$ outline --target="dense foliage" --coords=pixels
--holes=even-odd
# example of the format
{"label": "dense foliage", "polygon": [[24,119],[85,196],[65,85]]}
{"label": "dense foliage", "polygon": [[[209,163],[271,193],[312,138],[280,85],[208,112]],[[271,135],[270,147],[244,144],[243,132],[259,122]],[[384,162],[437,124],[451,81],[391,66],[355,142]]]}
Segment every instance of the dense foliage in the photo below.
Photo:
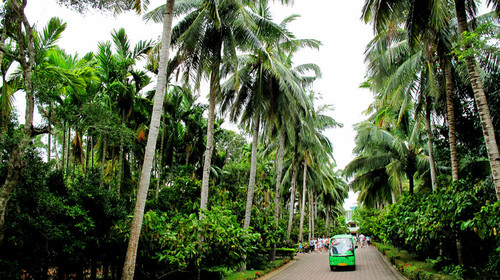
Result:
{"label": "dense foliage", "polygon": [[[334,172],[333,145],[324,135],[324,130],[341,125],[330,117],[331,105],[316,104],[320,95],[312,90],[314,80],[320,77],[320,69],[314,64],[294,65],[293,53],[303,47],[318,48],[321,43],[313,39],[297,39],[286,27],[296,16],[287,17],[282,23],[273,23],[267,1],[188,1],[175,12],[181,19],[173,29],[172,42],[177,50],[167,68],[168,81],[154,157],[144,216],[137,255],[135,279],[194,278],[219,279],[226,273],[242,268],[266,269],[277,253],[290,256],[298,240],[347,231],[342,216],[342,203],[347,194],[347,187],[340,174]],[[120,279],[131,231],[139,189],[139,182],[147,153],[145,149],[149,134],[154,135],[151,122],[155,92],[147,90],[160,71],[157,42],[150,40],[131,43],[125,29],[113,30],[108,41],[99,42],[96,51],[82,56],[67,53],[56,44],[67,25],[61,19],[53,18],[43,27],[31,26],[24,10],[26,1],[2,1],[0,33],[1,88],[0,117],[0,279],[46,279],[49,275],[58,279]],[[79,11],[100,8],[118,10],[135,8],[139,13],[149,3],[136,1],[133,7],[126,1],[58,1]],[[22,91],[26,93],[25,125],[19,125],[12,97]],[[199,104],[196,94],[204,77],[210,79],[210,105]],[[225,118],[240,124],[241,133],[223,129]],[[146,16],[157,21],[162,6]],[[212,119],[213,102],[218,102],[218,119]],[[35,109],[40,113],[40,126],[33,126]],[[223,16],[215,18],[207,5]],[[253,130],[254,139],[250,144],[247,137]],[[222,46],[213,36],[220,36]],[[205,27],[206,34],[196,33]],[[205,182],[209,191],[204,195]]]}

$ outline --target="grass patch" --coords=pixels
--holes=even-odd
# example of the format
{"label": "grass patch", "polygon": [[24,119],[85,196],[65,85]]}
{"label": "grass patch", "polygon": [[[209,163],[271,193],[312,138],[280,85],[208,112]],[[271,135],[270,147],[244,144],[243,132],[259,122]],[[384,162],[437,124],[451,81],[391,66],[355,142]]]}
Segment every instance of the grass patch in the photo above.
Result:
{"label": "grass patch", "polygon": [[446,275],[441,273],[433,268],[433,264],[428,262],[416,260],[412,256],[408,251],[404,250],[399,250],[391,245],[374,242],[373,243],[377,248],[389,261],[398,271],[410,280],[454,280],[459,279],[451,275]]}
{"label": "grass patch", "polygon": [[281,260],[276,260],[272,262],[270,262],[266,265],[265,269],[259,270],[249,270],[241,272],[234,272],[229,274],[224,277],[225,280],[249,280],[256,279],[266,274],[271,272],[280,267],[291,261],[288,259],[283,259]]}

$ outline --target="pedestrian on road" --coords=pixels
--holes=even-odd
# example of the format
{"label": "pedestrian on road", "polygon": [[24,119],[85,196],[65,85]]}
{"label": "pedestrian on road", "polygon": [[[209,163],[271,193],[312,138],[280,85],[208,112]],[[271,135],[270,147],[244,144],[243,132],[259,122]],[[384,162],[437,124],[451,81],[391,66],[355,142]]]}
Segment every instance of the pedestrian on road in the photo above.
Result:
{"label": "pedestrian on road", "polygon": [[365,237],[362,233],[359,237],[362,249],[364,247],[365,241]]}

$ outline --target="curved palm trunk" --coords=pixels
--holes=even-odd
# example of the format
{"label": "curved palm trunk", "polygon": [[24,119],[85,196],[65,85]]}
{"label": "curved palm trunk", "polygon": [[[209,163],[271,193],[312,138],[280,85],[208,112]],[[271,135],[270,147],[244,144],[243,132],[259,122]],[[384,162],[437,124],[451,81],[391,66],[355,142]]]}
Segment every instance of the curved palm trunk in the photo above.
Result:
{"label": "curved palm trunk", "polygon": [[[466,58],[466,62],[471,83],[474,93],[475,99],[481,122],[484,137],[489,159],[496,191],[497,199],[500,200],[500,155],[495,135],[495,130],[492,121],[483,85],[479,75],[477,63],[474,57],[471,56]],[[465,0],[455,0],[455,5],[459,31],[462,34],[468,30],[467,23],[467,19],[465,11]]]}
{"label": "curved palm trunk", "polygon": [[160,123],[163,103],[166,85],[166,77],[172,26],[173,15],[173,11],[175,0],[167,0],[163,21],[162,42],[160,53],[159,72],[158,71],[157,83],[150,126],[150,131],[148,136],[148,140],[146,145],[145,154],[138,192],[137,193],[137,199],[132,222],[130,236],[122,276],[122,280],[132,280],[134,276],[137,251],[142,224],[144,211],[151,175],[152,164],[155,153],[157,139]]}
{"label": "curved palm trunk", "polygon": [[[293,219],[295,200],[296,182],[297,172],[297,168],[296,153],[295,153],[292,170],[291,192],[290,196],[289,217],[287,232],[287,239],[290,239],[292,225],[293,223]],[[296,145],[295,150],[297,150],[297,146]]]}
{"label": "curved palm trunk", "polygon": [[303,165],[304,165],[303,182],[303,187],[302,206],[300,219],[299,234],[299,242],[301,242],[303,238],[302,236],[303,232],[303,227],[305,212],[306,191],[307,169],[307,162],[305,159]]}
{"label": "curved palm trunk", "polygon": [[254,189],[256,178],[257,149],[259,130],[259,125],[260,119],[257,114],[254,119],[253,130],[253,136],[252,147],[251,160],[250,175],[247,196],[246,208],[245,212],[244,229],[248,229],[250,225],[251,215],[252,204],[253,204]]}
{"label": "curved palm trunk", "polygon": [[458,180],[458,155],[456,143],[456,131],[454,111],[453,94],[452,70],[450,62],[446,60],[445,65],[445,69],[446,91],[447,109],[448,117],[449,133],[450,151],[451,156],[452,178],[453,182]]}
{"label": "curved palm trunk", "polygon": [[[432,191],[435,192],[437,188],[436,185],[436,170],[434,157],[433,153],[432,135],[431,116],[431,112],[430,108],[431,100],[429,97],[426,97],[425,119],[426,123],[427,137],[427,141],[429,156],[429,163],[430,167],[431,179]],[[393,201],[394,203],[394,198]]]}

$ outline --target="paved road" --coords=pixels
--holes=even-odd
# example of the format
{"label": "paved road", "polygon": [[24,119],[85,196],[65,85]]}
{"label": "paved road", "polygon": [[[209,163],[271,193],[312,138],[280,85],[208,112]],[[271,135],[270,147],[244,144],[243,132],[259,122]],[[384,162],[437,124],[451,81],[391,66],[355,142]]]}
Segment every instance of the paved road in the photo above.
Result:
{"label": "paved road", "polygon": [[357,263],[355,271],[338,271],[331,272],[328,262],[328,255],[325,253],[321,254],[317,253],[305,254],[300,254],[295,257],[295,262],[286,266],[285,268],[265,276],[261,279],[270,280],[305,280],[328,279],[357,280],[386,280],[390,279],[399,280],[404,279],[383,259],[384,257],[373,247],[356,248],[356,261]]}

